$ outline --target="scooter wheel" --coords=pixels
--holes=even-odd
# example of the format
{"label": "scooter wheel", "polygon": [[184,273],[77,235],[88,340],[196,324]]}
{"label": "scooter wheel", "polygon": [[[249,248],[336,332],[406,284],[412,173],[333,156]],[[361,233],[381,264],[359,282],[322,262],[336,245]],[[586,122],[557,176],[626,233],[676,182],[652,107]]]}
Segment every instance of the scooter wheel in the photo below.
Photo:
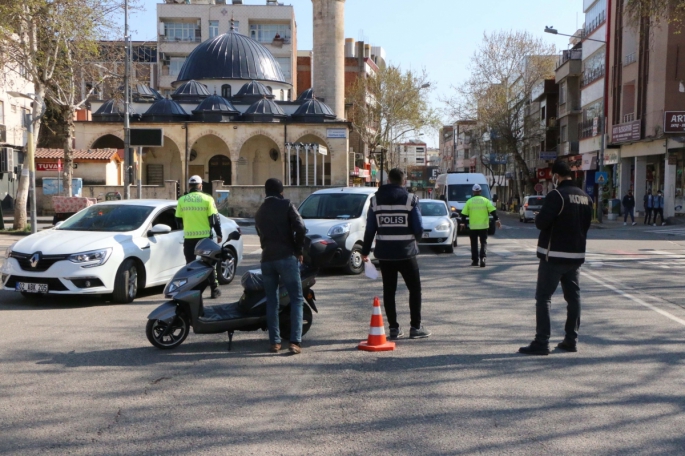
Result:
{"label": "scooter wheel", "polygon": [[179,315],[169,324],[161,320],[148,320],[146,328],[146,334],[148,339],[153,346],[162,349],[172,349],[180,346],[189,334],[189,326],[187,318],[183,315]]}
{"label": "scooter wheel", "polygon": [[[280,335],[283,340],[289,340],[290,338],[291,327],[290,312],[290,306],[280,314],[279,329]],[[313,322],[313,316],[311,308],[305,303],[303,306],[303,313],[302,336],[304,336],[309,330]]]}

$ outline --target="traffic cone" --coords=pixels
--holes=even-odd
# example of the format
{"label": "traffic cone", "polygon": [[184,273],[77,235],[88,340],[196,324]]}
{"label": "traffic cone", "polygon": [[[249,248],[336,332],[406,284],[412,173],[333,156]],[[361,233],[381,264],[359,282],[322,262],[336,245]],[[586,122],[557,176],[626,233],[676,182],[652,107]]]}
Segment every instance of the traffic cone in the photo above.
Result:
{"label": "traffic cone", "polygon": [[367,341],[359,342],[358,349],[373,352],[380,351],[391,351],[395,349],[395,343],[387,341],[384,329],[384,325],[379,298],[375,297],[374,299],[372,317],[371,318],[370,329]]}

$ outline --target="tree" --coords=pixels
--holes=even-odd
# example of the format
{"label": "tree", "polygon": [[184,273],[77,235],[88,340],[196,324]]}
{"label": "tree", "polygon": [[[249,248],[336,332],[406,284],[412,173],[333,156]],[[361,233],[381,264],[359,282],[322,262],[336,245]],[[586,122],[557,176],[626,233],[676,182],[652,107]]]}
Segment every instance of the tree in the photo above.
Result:
{"label": "tree", "polygon": [[[430,84],[426,70],[419,73],[403,70],[398,66],[387,66],[379,69],[373,76],[359,76],[348,91],[348,102],[352,107],[348,115],[354,130],[368,148],[370,155],[375,155],[382,149],[392,150],[392,145],[406,133],[424,128],[433,128],[440,123],[435,111],[429,106],[428,97]],[[387,169],[397,165],[397,159],[393,153],[387,156]]]}
{"label": "tree", "polygon": [[445,101],[452,116],[457,119],[473,119],[477,121],[477,129],[481,135],[487,133],[492,137],[492,147],[502,153],[510,155],[515,166],[526,177],[517,180],[519,194],[525,194],[532,186],[532,175],[524,154],[525,147],[536,139],[540,132],[525,129],[525,109],[529,105],[533,87],[542,80],[554,77],[554,66],[557,58],[555,46],[545,43],[528,32],[515,32],[502,31],[489,34],[485,33],[480,47],[471,58],[469,79],[457,88],[455,95]]}
{"label": "tree", "polygon": [[626,0],[624,8],[630,22],[634,25],[640,24],[645,18],[649,18],[651,22],[655,25],[663,21],[674,24],[676,32],[681,32],[683,25],[683,20],[685,17],[685,0]]}
{"label": "tree", "polygon": [[[76,101],[76,75],[79,68],[83,68],[84,59],[97,51],[96,42],[105,36],[112,27],[110,20],[112,13],[118,10],[121,4],[119,0],[23,0],[19,2],[4,1],[0,3],[0,41],[3,47],[2,63],[14,64],[22,69],[33,84],[36,101],[32,107],[34,135],[33,148],[38,138],[46,99],[48,95],[61,107],[64,120],[71,113],[71,128],[67,125],[63,133],[70,139],[65,141],[65,163],[70,174],[72,161],[71,144],[73,136],[73,111],[85,101]],[[24,229],[26,225],[26,205],[29,183],[27,174],[22,174],[18,186],[15,210],[14,229]]]}

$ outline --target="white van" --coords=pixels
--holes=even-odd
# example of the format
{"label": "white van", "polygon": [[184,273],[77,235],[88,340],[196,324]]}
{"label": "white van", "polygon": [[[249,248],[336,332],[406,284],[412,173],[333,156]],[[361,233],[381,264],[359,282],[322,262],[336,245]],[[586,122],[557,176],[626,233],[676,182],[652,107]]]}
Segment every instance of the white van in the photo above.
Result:
{"label": "white van", "polygon": [[339,248],[330,264],[333,267],[341,267],[349,274],[361,274],[364,270],[361,254],[368,212],[371,198],[379,188],[369,187],[344,187],[320,190],[313,193],[299,206],[299,211],[304,221],[308,234],[326,235],[332,237],[338,244]]}
{"label": "white van", "polygon": [[[432,193],[433,199],[439,199],[446,202],[452,213],[460,214],[467,200],[473,196],[472,188],[474,184],[479,184],[482,189],[481,195],[492,200],[489,184],[484,174],[478,173],[455,173],[440,174],[436,180],[435,189]],[[490,225],[488,235],[494,235],[496,230],[496,225],[492,216],[490,216]]]}

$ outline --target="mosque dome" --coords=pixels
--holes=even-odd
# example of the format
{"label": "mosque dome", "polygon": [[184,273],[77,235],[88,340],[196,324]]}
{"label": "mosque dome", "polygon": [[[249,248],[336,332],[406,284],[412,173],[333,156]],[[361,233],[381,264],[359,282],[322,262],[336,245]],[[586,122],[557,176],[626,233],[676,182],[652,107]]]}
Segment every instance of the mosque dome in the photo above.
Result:
{"label": "mosque dome", "polygon": [[189,116],[176,101],[168,99],[162,99],[153,103],[147,111],[142,116],[142,121],[159,122],[183,121],[188,120]]}
{"label": "mosque dome", "polygon": [[313,98],[304,102],[292,115],[293,120],[311,122],[323,122],[326,120],[335,120],[336,116],[330,107],[315,98]]}
{"label": "mosque dome", "polygon": [[314,90],[313,88],[309,88],[301,93],[295,102],[299,103],[303,103],[308,100],[310,100],[314,98]]}
{"label": "mosque dome", "polygon": [[198,102],[210,96],[210,94],[205,85],[191,79],[191,80],[185,82],[178,86],[178,87],[171,96],[171,98],[179,102]]}
{"label": "mosque dome", "polygon": [[216,94],[207,98],[200,103],[197,108],[192,111],[195,120],[211,122],[224,122],[237,119],[240,116],[240,112],[234,107],[230,101]]}
{"label": "mosque dome", "polygon": [[233,97],[233,101],[251,104],[264,98],[274,99],[274,96],[270,90],[263,84],[254,80],[243,85],[239,91]]}
{"label": "mosque dome", "polygon": [[176,81],[224,79],[229,79],[271,81],[288,84],[278,63],[269,50],[255,40],[231,30],[227,33],[218,36],[202,43],[190,53],[180,71]]}
{"label": "mosque dome", "polygon": [[287,117],[284,111],[271,99],[265,97],[260,100],[252,104],[245,112],[243,116],[247,121],[266,122],[277,122]]}
{"label": "mosque dome", "polygon": [[[100,121],[121,122],[124,118],[124,105],[123,100],[111,99],[103,103],[92,115],[94,121]],[[129,105],[129,109],[130,117],[139,119],[140,115],[135,112],[133,106]]]}

